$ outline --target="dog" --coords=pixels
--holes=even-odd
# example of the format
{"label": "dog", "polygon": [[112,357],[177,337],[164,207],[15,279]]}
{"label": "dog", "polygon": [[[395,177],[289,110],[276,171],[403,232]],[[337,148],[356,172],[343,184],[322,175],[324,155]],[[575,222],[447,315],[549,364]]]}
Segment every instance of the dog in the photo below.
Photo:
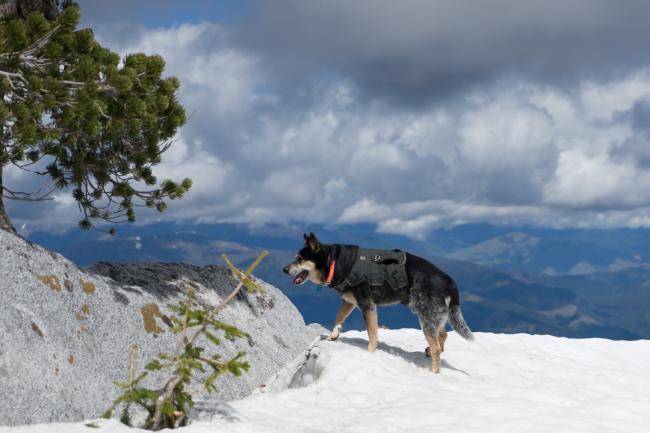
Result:
{"label": "dog", "polygon": [[321,244],[314,233],[304,234],[305,245],[297,254],[294,261],[282,269],[284,273],[294,277],[293,284],[301,285],[308,281],[333,288],[339,293],[342,299],[329,340],[334,340],[338,338],[344,322],[355,307],[359,308],[366,326],[369,340],[368,350],[374,353],[378,344],[377,305],[406,304],[418,318],[428,345],[425,353],[432,358],[431,370],[435,373],[440,372],[440,356],[447,338],[445,325],[448,320],[455,331],[465,339],[472,340],[473,334],[464,319],[460,307],[458,287],[452,278],[425,259],[401,250],[380,250],[364,249],[353,245],[331,244]]}

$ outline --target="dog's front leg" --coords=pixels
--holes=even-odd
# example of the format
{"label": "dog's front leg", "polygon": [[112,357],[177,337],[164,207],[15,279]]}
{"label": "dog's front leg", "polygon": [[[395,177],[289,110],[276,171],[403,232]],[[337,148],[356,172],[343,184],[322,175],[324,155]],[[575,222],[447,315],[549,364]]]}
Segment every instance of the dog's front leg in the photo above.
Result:
{"label": "dog's front leg", "polygon": [[335,340],[339,337],[341,329],[345,320],[356,306],[352,303],[348,303],[345,299],[342,299],[341,305],[339,310],[336,316],[334,326],[328,340]]}
{"label": "dog's front leg", "polygon": [[377,310],[376,306],[373,302],[369,307],[363,309],[362,313],[364,321],[366,325],[369,339],[368,350],[370,352],[374,352],[378,345],[378,323]]}

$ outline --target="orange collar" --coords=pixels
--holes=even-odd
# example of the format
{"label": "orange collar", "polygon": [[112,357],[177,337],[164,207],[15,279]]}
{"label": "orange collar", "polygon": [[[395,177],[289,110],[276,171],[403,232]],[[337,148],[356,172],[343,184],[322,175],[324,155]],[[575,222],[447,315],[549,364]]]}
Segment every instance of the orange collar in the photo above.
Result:
{"label": "orange collar", "polygon": [[333,279],[335,269],[336,261],[334,258],[331,263],[328,276],[326,281],[326,285],[330,285]]}

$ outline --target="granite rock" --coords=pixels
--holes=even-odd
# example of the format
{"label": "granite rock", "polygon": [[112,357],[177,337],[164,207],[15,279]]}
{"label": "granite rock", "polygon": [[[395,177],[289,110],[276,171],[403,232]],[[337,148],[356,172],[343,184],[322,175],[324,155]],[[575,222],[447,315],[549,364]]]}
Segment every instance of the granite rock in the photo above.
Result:
{"label": "granite rock", "polygon": [[[130,347],[138,344],[138,364],[140,368],[162,351],[171,351],[176,340],[169,331],[167,305],[184,298],[189,285],[195,288],[197,300],[205,306],[216,305],[237,283],[226,268],[216,265],[201,267],[178,263],[99,263],[89,270],[81,269],[60,255],[44,249],[10,233],[0,230],[0,292],[3,296],[0,309],[0,425],[15,425],[59,421],[76,421],[97,417],[119,393],[112,381],[125,381]],[[241,293],[219,314],[222,321],[235,325],[250,335],[249,339],[225,340],[215,349],[225,358],[243,350],[253,368],[241,377],[223,376],[217,382],[218,394],[209,398],[224,400],[241,398],[262,387],[284,367],[307,349],[324,329],[318,325],[306,326],[300,313],[277,288],[260,281],[265,288],[264,294]],[[199,380],[190,386],[198,398],[206,397]],[[149,385],[159,385],[162,378],[154,373],[147,378]]]}

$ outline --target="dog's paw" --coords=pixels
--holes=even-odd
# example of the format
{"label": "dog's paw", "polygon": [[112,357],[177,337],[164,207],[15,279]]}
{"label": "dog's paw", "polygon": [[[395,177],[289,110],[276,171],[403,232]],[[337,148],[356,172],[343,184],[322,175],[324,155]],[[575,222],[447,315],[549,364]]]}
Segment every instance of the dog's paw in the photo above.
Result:
{"label": "dog's paw", "polygon": [[332,341],[334,341],[338,339],[340,334],[341,326],[342,325],[338,325],[336,326],[335,326],[331,333],[327,339],[327,340]]}
{"label": "dog's paw", "polygon": [[426,347],[424,351],[425,356],[429,358],[431,357],[431,352],[430,347]]}
{"label": "dog's paw", "polygon": [[372,342],[368,344],[368,351],[371,352],[375,352],[377,348],[378,344],[377,342]]}

